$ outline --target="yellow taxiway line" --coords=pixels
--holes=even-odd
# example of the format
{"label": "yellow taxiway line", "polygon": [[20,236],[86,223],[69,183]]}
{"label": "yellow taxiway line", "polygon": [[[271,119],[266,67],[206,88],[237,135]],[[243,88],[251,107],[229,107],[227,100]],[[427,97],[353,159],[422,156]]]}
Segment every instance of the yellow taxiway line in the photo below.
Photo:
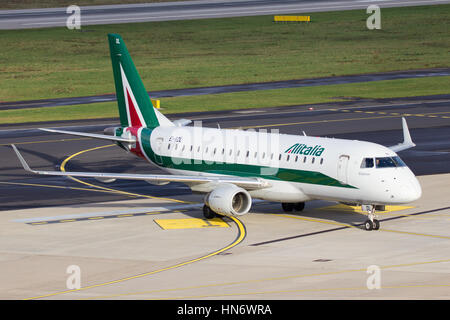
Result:
{"label": "yellow taxiway line", "polygon": [[[105,299],[127,296],[150,294],[154,293],[171,292],[188,290],[197,289],[230,286],[246,284],[251,284],[271,281],[290,280],[302,278],[308,278],[324,276],[344,274],[349,273],[362,272],[366,273],[367,268],[361,268],[359,269],[350,269],[316,273],[306,274],[298,274],[283,276],[265,278],[228,282],[207,284],[176,288],[161,289],[146,291],[107,295],[87,298],[84,300]],[[433,264],[442,263],[449,263],[450,259],[445,260],[439,260],[407,263],[403,264],[380,266],[380,269],[384,270],[389,269]],[[172,298],[176,300],[181,298]],[[273,292],[265,292],[268,293],[275,293]],[[214,297],[212,296],[204,296],[207,297]],[[237,292],[235,295],[239,295]]]}
{"label": "yellow taxiway line", "polygon": [[124,278],[103,283],[83,287],[79,289],[75,289],[57,292],[29,298],[24,300],[32,300],[44,298],[70,293],[77,292],[98,287],[100,287],[119,283],[148,276],[165,271],[171,270],[177,268],[190,264],[201,261],[226,251],[236,246],[243,241],[246,235],[246,231],[245,227],[241,221],[233,217],[230,217],[236,225],[238,229],[238,236],[232,243],[225,247],[221,249],[200,257],[174,265],[164,268],[160,269],[137,275],[131,276]]}
{"label": "yellow taxiway line", "polygon": [[[185,201],[171,198],[159,197],[139,194],[128,192],[113,189],[105,187],[92,184],[73,177],[69,176],[69,178],[77,182],[88,186],[107,191],[114,193],[124,194],[125,195],[137,197],[142,197],[146,198],[162,200],[174,202],[190,204],[197,203],[195,202]],[[66,172],[65,167],[69,161],[75,157],[87,152],[115,146],[115,144],[108,145],[87,149],[73,154],[65,159],[60,166],[60,171]]]}
{"label": "yellow taxiway line", "polygon": [[[32,297],[24,300],[31,300],[45,298],[90,289],[119,283],[148,276],[177,268],[190,264],[201,261],[224,252],[238,245],[245,239],[246,231],[244,224],[238,219],[234,217],[228,217],[236,224],[238,231],[238,236],[232,243],[223,248],[195,259],[194,259],[164,268],[160,269],[137,275],[127,277],[120,279],[102,283],[84,287],[77,289],[68,290]],[[154,199],[159,199],[168,200],[185,203],[190,203],[190,202],[173,199],[164,198],[141,195],[133,193],[124,192],[109,188],[100,187],[80,180],[72,177],[69,178],[80,183],[112,192],[117,193],[122,193],[137,196],[146,197]],[[78,152],[70,156],[64,160],[60,167],[61,171],[65,171],[65,166],[69,160],[73,159],[76,156],[86,152],[113,146],[114,145],[105,145],[107,146],[96,147]]]}

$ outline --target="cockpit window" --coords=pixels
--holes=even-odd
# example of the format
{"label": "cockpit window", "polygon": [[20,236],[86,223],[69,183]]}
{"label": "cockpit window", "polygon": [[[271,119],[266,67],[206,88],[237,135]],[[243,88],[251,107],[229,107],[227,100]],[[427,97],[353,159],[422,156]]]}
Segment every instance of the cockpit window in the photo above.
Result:
{"label": "cockpit window", "polygon": [[376,167],[379,168],[399,167],[406,166],[406,164],[397,156],[393,157],[384,157],[376,158]]}
{"label": "cockpit window", "polygon": [[364,158],[361,164],[361,168],[372,168],[374,166],[374,162],[373,158]]}
{"label": "cockpit window", "polygon": [[407,165],[402,161],[403,160],[399,157],[397,156],[393,157],[392,158],[396,164],[397,166],[398,167],[402,167]]}

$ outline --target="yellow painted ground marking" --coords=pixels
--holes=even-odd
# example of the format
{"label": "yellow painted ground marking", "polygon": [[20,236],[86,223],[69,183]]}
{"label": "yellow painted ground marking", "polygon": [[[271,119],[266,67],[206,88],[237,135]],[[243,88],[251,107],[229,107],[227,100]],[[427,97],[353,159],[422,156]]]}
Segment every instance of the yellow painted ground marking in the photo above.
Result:
{"label": "yellow painted ground marking", "polygon": [[[361,268],[359,269],[352,269],[306,274],[299,274],[275,277],[255,279],[246,280],[240,281],[217,283],[190,286],[186,287],[176,288],[159,289],[146,291],[132,292],[87,298],[87,300],[98,299],[107,299],[115,297],[149,294],[152,293],[169,292],[186,290],[217,287],[245,284],[250,284],[271,281],[289,280],[303,278],[308,278],[342,274],[360,272],[366,272],[368,268]],[[416,262],[403,264],[380,266],[380,269],[387,269],[425,265],[440,263],[448,263],[450,260],[433,260],[435,261]]]}
{"label": "yellow painted ground marking", "polygon": [[64,220],[61,220],[58,222],[62,223],[69,222],[73,222],[77,220],[74,219],[68,219]]}
{"label": "yellow painted ground marking", "polygon": [[323,220],[323,219],[308,218],[300,216],[293,216],[289,215],[279,214],[274,213],[273,215],[274,215],[286,218],[301,220],[310,222],[314,222],[318,223],[334,225],[340,226],[344,226],[346,227],[360,229],[356,226],[354,226],[349,224],[336,222],[334,221]]}
{"label": "yellow painted ground marking", "polygon": [[393,230],[383,228],[378,231],[404,234],[411,235],[422,236],[434,238],[446,239],[450,239],[450,237],[448,236],[435,235],[431,234],[427,234],[412,232],[407,231]]}
{"label": "yellow painted ground marking", "polygon": [[[377,119],[392,118],[396,118],[400,116],[403,116],[399,113],[390,113],[390,115],[380,116],[376,116],[357,118],[334,119],[330,120],[305,121],[299,122],[285,123],[281,123],[264,125],[246,126],[232,127],[229,129],[247,129],[256,128],[273,127],[288,126],[304,124],[309,124],[335,122],[355,121],[362,120],[370,120]],[[437,113],[429,113],[425,115],[428,115],[435,114],[450,113],[450,112],[439,112]],[[415,116],[414,114],[411,116]],[[326,109],[329,110],[331,109]]]}
{"label": "yellow painted ground marking", "polygon": [[[365,212],[361,210],[361,206],[350,206],[342,204],[341,204],[330,206],[318,208],[319,210],[336,211],[340,211],[356,213],[365,214]],[[413,208],[415,207],[409,206],[385,206],[385,211],[376,210],[376,214],[381,213],[381,214],[404,210]]]}
{"label": "yellow painted ground marking", "polygon": [[[145,195],[122,191],[104,187],[92,184],[73,177],[69,176],[69,178],[75,181],[88,186],[107,191],[112,193],[116,193],[121,194],[132,197],[141,197],[153,199],[164,200],[174,202],[191,204],[196,202],[185,201],[171,198],[158,197],[154,196]],[[64,160],[61,165],[60,168],[61,171],[66,172],[65,167],[68,162],[75,157],[79,155],[87,152],[101,149],[113,146],[116,144],[107,145],[88,149],[73,154]]]}
{"label": "yellow painted ground marking", "polygon": [[[361,229],[357,226],[354,226],[349,224],[319,219],[308,218],[299,216],[295,216],[279,214],[273,214],[282,217],[301,220],[311,222],[334,225],[343,226],[350,228]],[[381,228],[377,231],[396,233],[418,236],[445,239],[450,239],[450,237],[448,236],[437,235],[420,233],[407,231],[394,230],[390,229]],[[364,214],[365,213],[354,207],[356,211],[337,210],[341,212],[346,212],[348,213],[352,212]],[[396,207],[398,211],[410,208],[415,208],[413,207],[393,206],[391,207]],[[330,207],[319,208],[317,209],[332,208],[336,206],[328,206]],[[392,213],[395,209],[391,209]],[[346,205],[336,205],[339,206],[344,206]],[[386,206],[387,208],[392,206]],[[347,207],[352,207],[350,206],[345,206]],[[336,210],[335,208],[331,210]]]}
{"label": "yellow painted ground marking", "polygon": [[[365,287],[352,287],[330,288],[320,288],[302,289],[288,290],[266,291],[242,292],[228,293],[209,295],[186,296],[182,297],[174,297],[155,299],[148,299],[151,300],[164,300],[171,299],[169,300],[190,299],[215,298],[221,297],[238,296],[251,295],[274,294],[291,293],[314,292],[337,291],[368,291],[367,286]],[[386,286],[382,286],[381,289],[390,289],[413,288],[431,288],[446,287],[450,287],[450,284],[432,284],[430,285],[408,285]]]}
{"label": "yellow painted ground marking", "polygon": [[105,217],[101,216],[98,216],[100,217],[90,217],[87,219],[92,220],[102,219]]}
{"label": "yellow painted ground marking", "polygon": [[169,229],[186,229],[197,228],[220,227],[229,227],[229,225],[220,218],[216,217],[217,218],[207,220],[195,218],[177,219],[160,219],[154,220],[161,228],[166,230]]}
{"label": "yellow painted ground marking", "polygon": [[236,246],[243,241],[246,235],[246,231],[245,227],[242,222],[238,219],[234,217],[229,217],[236,225],[238,229],[238,236],[232,243],[227,246],[223,248],[201,257],[184,262],[164,268],[157,270],[116,280],[98,284],[84,287],[77,289],[68,290],[59,292],[42,295],[25,299],[23,300],[31,300],[44,298],[63,294],[85,290],[123,282],[151,275],[165,271],[170,270],[177,268],[203,260],[219,254],[228,250]]}
{"label": "yellow painted ground marking", "polygon": [[[48,143],[57,142],[74,141],[85,140],[89,140],[93,138],[69,138],[67,139],[48,140],[35,141],[23,142],[17,142],[13,143],[16,145],[33,144]],[[0,144],[0,146],[8,146],[12,144],[10,143],[6,143],[8,144]]]}
{"label": "yellow painted ground marking", "polygon": [[31,186],[38,187],[43,187],[60,189],[64,189],[79,190],[83,191],[100,192],[105,192],[110,193],[112,192],[98,189],[93,189],[74,187],[63,186],[51,185],[38,184],[24,183],[4,182],[0,182],[0,184],[13,185]]}

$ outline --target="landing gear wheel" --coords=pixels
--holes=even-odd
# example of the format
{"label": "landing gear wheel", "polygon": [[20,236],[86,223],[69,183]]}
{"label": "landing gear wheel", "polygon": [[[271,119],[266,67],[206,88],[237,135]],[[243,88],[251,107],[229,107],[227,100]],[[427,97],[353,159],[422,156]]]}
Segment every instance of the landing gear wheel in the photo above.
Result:
{"label": "landing gear wheel", "polygon": [[282,203],[282,209],[286,212],[292,212],[294,209],[294,203]]}
{"label": "landing gear wheel", "polygon": [[364,222],[364,227],[366,231],[370,231],[373,230],[374,226],[373,222],[370,220],[366,220],[365,224]]}
{"label": "landing gear wheel", "polygon": [[294,206],[294,210],[297,211],[303,211],[303,210],[305,206],[305,202],[298,202],[300,203],[295,203]]}
{"label": "landing gear wheel", "polygon": [[212,218],[216,217],[216,213],[212,210],[206,205],[204,205],[203,208],[203,214],[206,219],[214,219]]}
{"label": "landing gear wheel", "polygon": [[375,219],[373,221],[373,230],[379,230],[380,226],[380,224],[379,220]]}

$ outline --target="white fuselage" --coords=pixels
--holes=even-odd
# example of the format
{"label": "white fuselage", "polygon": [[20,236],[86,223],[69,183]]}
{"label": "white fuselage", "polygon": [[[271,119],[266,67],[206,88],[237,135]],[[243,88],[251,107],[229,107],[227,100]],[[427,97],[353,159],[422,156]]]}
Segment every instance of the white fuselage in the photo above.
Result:
{"label": "white fuselage", "polygon": [[[392,165],[397,159],[401,162],[395,152],[383,146],[373,143],[354,140],[300,136],[262,132],[209,128],[162,126],[154,129],[147,135],[140,134],[139,142],[143,147],[145,157],[150,161],[149,153],[154,153],[155,164],[173,174],[198,175],[231,175],[264,179],[270,183],[270,187],[248,191],[253,197],[272,201],[287,202],[301,202],[314,199],[320,199],[363,204],[393,204],[408,203],[421,197],[421,187],[415,176],[406,165]],[[210,185],[190,186],[194,191],[209,192],[216,186]],[[362,165],[367,161],[368,165]]]}

